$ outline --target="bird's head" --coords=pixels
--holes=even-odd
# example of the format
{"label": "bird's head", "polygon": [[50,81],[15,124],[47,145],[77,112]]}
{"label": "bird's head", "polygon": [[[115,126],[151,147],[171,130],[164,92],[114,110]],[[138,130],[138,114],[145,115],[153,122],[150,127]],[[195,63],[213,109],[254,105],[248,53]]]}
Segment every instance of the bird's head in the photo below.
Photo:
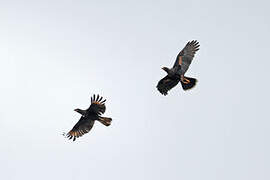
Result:
{"label": "bird's head", "polygon": [[85,115],[86,114],[86,110],[82,110],[78,108],[76,109],[74,109],[74,111],[80,113],[78,114]]}
{"label": "bird's head", "polygon": [[167,67],[162,67],[162,68],[165,72],[169,73],[170,69]]}

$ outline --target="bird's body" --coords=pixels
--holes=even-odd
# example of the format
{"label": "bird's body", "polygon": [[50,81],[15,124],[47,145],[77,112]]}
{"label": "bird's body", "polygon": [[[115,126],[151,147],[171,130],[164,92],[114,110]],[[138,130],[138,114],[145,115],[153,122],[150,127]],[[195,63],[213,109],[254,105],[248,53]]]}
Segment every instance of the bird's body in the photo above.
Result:
{"label": "bird's body", "polygon": [[190,65],[193,59],[195,54],[199,49],[199,44],[196,40],[194,41],[188,42],[182,51],[178,54],[175,62],[172,68],[163,67],[162,69],[167,72],[167,76],[166,76],[158,82],[157,88],[160,93],[164,95],[167,95],[168,91],[172,89],[174,87],[180,82],[184,90],[186,90],[190,89],[196,85],[197,80],[194,78],[186,77],[184,76]]}
{"label": "bird's body", "polygon": [[173,77],[178,75],[179,77],[181,74],[181,66],[177,66],[170,68],[170,69],[166,67],[161,68],[168,73],[167,74],[169,77]]}
{"label": "bird's body", "polygon": [[73,141],[77,140],[75,139],[87,133],[91,130],[93,126],[95,121],[99,121],[100,122],[106,126],[108,126],[110,125],[112,120],[111,118],[103,117],[102,118],[101,114],[105,113],[106,108],[104,103],[105,103],[106,99],[102,101],[102,96],[101,98],[98,94],[96,98],[95,94],[91,99],[91,104],[89,108],[85,110],[77,109],[74,110],[82,115],[80,119],[75,125],[72,129],[72,130],[68,132],[66,136],[70,139],[74,138],[73,139]]}

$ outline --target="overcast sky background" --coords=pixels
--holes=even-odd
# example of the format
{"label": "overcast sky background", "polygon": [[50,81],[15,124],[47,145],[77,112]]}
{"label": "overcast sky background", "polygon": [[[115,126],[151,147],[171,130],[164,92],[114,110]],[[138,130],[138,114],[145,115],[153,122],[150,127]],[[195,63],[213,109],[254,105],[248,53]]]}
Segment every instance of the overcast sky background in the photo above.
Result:
{"label": "overcast sky background", "polygon": [[[153,1],[146,0],[126,1],[75,1],[65,0],[37,1],[2,1],[0,3],[0,125],[1,129],[0,158],[0,179],[11,180],[25,179],[32,180],[64,179],[68,180],[81,179],[105,180],[109,179],[126,180],[241,180],[270,180],[269,109],[269,58],[270,22],[269,1],[209,1]],[[186,75],[197,78],[199,82],[195,88],[185,93],[179,85],[171,91],[165,98],[156,89],[156,84],[165,74],[160,68],[164,66],[172,66],[178,53],[188,41],[196,38],[202,45]],[[90,103],[90,96],[94,93],[98,93],[107,99],[107,110],[105,115],[114,118],[111,127],[106,127],[97,122],[91,132],[74,142],[68,141],[61,134],[70,130],[80,117],[73,109],[78,108],[87,108]]]}

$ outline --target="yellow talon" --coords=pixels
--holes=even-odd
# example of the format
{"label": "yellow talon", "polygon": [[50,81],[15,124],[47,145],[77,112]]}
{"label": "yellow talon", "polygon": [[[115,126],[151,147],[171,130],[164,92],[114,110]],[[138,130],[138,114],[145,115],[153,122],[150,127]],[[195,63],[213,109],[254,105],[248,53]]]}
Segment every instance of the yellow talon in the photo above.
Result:
{"label": "yellow talon", "polygon": [[190,80],[189,80],[185,78],[184,77],[184,82],[185,80],[187,85],[188,84],[190,83]]}
{"label": "yellow talon", "polygon": [[189,84],[190,82],[191,81],[187,79],[183,76],[181,76],[181,81],[185,84]]}

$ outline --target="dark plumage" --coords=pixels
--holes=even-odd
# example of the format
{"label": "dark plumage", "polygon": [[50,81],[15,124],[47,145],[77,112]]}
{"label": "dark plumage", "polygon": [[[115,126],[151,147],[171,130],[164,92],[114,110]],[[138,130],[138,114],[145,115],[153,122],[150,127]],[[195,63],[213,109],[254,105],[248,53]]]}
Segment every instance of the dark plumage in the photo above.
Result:
{"label": "dark plumage", "polygon": [[163,67],[162,69],[167,72],[167,76],[166,76],[158,82],[157,87],[158,91],[163,95],[167,95],[169,90],[176,86],[179,82],[180,81],[184,90],[187,90],[193,88],[196,84],[197,80],[195,78],[191,78],[187,77],[184,76],[190,65],[193,59],[195,54],[199,49],[199,42],[195,40],[188,42],[186,45],[178,55],[177,54],[176,60],[172,68]]}
{"label": "dark plumage", "polygon": [[102,97],[98,95],[96,97],[94,94],[92,98],[91,96],[91,104],[89,108],[85,110],[77,109],[74,110],[82,115],[80,119],[75,125],[72,129],[72,130],[67,133],[66,137],[69,137],[67,138],[72,139],[73,137],[73,141],[77,140],[75,139],[89,132],[92,128],[96,120],[100,122],[106,126],[109,126],[111,123],[112,119],[107,117],[101,117],[101,114],[105,113],[106,108],[104,102],[105,104],[106,99],[102,101],[103,97]]}

